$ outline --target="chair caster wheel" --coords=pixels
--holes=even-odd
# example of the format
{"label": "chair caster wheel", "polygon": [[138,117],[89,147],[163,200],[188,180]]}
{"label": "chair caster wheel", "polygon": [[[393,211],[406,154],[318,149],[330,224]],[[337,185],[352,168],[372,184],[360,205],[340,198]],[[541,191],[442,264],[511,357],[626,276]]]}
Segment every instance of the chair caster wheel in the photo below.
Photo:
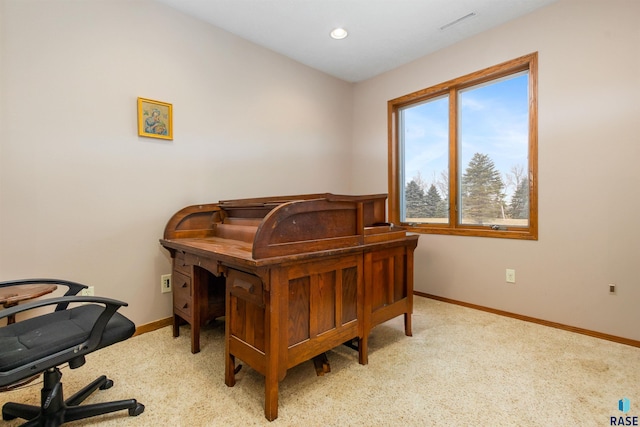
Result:
{"label": "chair caster wheel", "polygon": [[101,390],[105,390],[111,388],[114,384],[114,382],[110,379],[106,379],[105,383],[100,387]]}
{"label": "chair caster wheel", "polygon": [[145,407],[143,404],[139,403],[137,403],[135,407],[128,410],[129,416],[137,416],[143,413],[145,408]]}

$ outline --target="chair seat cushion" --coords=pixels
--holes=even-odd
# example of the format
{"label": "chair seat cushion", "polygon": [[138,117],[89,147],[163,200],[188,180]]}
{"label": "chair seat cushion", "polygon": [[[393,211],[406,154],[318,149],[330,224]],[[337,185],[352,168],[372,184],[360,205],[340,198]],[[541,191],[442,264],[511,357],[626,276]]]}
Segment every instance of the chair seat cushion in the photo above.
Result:
{"label": "chair seat cushion", "polygon": [[[28,319],[0,328],[0,372],[5,372],[20,366],[25,365],[48,355],[73,347],[86,341],[95,322],[104,309],[103,305],[87,304],[65,310],[59,311]],[[102,348],[131,337],[135,331],[135,326],[130,320],[116,312],[108,323],[98,348]]]}

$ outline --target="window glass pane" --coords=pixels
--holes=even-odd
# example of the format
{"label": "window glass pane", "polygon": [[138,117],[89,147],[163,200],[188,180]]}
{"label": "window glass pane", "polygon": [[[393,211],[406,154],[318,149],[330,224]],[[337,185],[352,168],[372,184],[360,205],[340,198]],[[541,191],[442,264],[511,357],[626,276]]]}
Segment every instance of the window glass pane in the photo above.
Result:
{"label": "window glass pane", "polygon": [[404,175],[400,181],[402,186],[401,221],[411,223],[448,223],[449,201],[448,193],[449,159],[449,122],[448,113],[449,107],[448,96],[444,96],[406,107],[400,111],[401,128],[400,137],[400,144],[403,150],[401,157],[403,164],[402,168]]}
{"label": "window glass pane", "polygon": [[458,96],[459,107],[458,126],[459,168],[460,180],[458,184],[459,204],[458,220],[461,224],[518,227],[529,227],[528,146],[529,128],[528,72],[522,72],[499,80],[461,90]]}

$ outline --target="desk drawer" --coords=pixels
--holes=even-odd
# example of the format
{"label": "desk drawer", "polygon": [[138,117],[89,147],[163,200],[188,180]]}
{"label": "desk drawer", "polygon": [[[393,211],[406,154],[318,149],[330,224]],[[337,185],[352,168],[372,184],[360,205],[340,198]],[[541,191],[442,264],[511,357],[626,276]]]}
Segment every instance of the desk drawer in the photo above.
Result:
{"label": "desk drawer", "polygon": [[[185,268],[189,268],[192,266],[202,268],[210,272],[215,275],[220,274],[219,268],[219,262],[213,257],[205,257],[201,256],[191,253],[184,253],[184,260]],[[191,274],[190,270],[185,274]]]}
{"label": "desk drawer", "polygon": [[227,286],[228,292],[232,295],[255,304],[260,307],[264,307],[263,285],[261,280],[259,277],[233,269],[229,269],[227,279]]}
{"label": "desk drawer", "polygon": [[187,276],[191,275],[191,267],[185,264],[185,256],[184,252],[181,252],[177,251],[175,255],[174,262],[174,269]]}
{"label": "desk drawer", "polygon": [[191,278],[174,270],[173,277],[173,286],[174,308],[190,316],[191,316],[193,303]]}

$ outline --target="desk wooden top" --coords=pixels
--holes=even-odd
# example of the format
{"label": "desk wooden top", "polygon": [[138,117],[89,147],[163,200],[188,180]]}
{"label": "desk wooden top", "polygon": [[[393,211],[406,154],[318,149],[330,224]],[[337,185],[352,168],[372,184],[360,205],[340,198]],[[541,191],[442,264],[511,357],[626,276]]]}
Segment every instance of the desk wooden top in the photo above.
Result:
{"label": "desk wooden top", "polygon": [[204,254],[216,254],[220,256],[227,256],[235,259],[239,259],[245,261],[254,261],[252,254],[252,244],[238,240],[228,239],[217,237],[208,237],[206,238],[201,238],[163,239],[160,242],[165,246],[180,250],[187,248],[191,251],[194,249],[199,250]]}
{"label": "desk wooden top", "polygon": [[321,256],[325,257],[358,252],[374,247],[389,247],[399,245],[406,241],[412,241],[413,246],[417,245],[418,236],[405,236],[401,238],[346,247],[298,253],[297,254],[258,259],[253,258],[252,252],[253,244],[237,240],[216,237],[196,238],[161,239],[160,243],[165,247],[198,255],[207,258],[214,258],[230,264],[243,265],[251,268],[300,261]]}
{"label": "desk wooden top", "polygon": [[39,297],[51,293],[57,289],[56,285],[39,284],[33,285],[17,285],[0,288],[0,304],[7,306],[11,306],[23,301]]}

